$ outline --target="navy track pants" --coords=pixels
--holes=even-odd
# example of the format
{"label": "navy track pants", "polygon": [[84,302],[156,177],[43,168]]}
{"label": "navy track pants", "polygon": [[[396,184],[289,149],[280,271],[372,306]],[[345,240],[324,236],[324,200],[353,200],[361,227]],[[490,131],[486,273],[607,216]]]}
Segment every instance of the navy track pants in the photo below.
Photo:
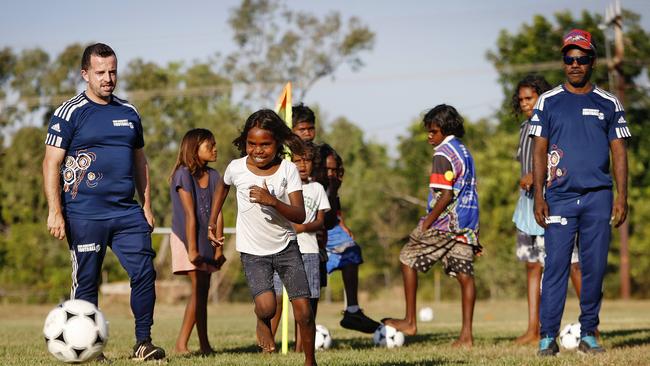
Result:
{"label": "navy track pants", "polygon": [[566,298],[571,256],[573,250],[575,234],[579,233],[579,257],[582,276],[582,288],[580,300],[581,315],[579,319],[582,334],[595,331],[599,323],[599,314],[602,297],[602,286],[606,267],[611,234],[610,220],[612,209],[612,192],[609,188],[590,192],[573,199],[559,202],[548,201],[549,215],[552,222],[548,224],[545,233],[545,244],[546,254],[540,307],[541,337],[558,335]]}
{"label": "navy track pants", "polygon": [[130,302],[135,321],[135,333],[137,341],[149,340],[153,323],[153,316],[155,301],[155,282],[156,274],[153,264],[153,259],[155,255],[151,242],[151,229],[142,212],[119,217],[102,220],[93,220],[70,218],[66,220],[66,229],[72,264],[72,278],[71,299],[82,299],[97,305],[98,301],[98,287],[100,282],[102,265],[107,247],[111,248],[130,277],[131,294]]}

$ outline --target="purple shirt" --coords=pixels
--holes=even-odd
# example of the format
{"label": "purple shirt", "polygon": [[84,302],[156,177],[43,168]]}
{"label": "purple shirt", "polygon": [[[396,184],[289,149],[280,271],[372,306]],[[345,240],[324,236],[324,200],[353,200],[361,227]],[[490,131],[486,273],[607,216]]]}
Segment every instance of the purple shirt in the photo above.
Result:
{"label": "purple shirt", "polygon": [[175,172],[172,178],[170,186],[170,193],[172,204],[172,232],[187,246],[186,221],[183,207],[178,190],[181,188],[190,193],[194,202],[195,208],[197,239],[197,245],[200,255],[211,258],[214,256],[214,248],[208,240],[208,224],[213,195],[219,181],[220,177],[219,173],[212,168],[208,168],[209,180],[207,188],[201,188],[196,180],[185,166],[181,166]]}

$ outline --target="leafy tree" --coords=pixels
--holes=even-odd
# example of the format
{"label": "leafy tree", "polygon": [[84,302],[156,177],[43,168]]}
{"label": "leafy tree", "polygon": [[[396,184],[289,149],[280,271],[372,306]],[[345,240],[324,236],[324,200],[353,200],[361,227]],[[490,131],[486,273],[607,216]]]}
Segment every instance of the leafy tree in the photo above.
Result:
{"label": "leafy tree", "polygon": [[14,101],[14,95],[1,95],[7,104],[8,119],[1,120],[0,128],[9,125],[20,127],[34,117],[44,116],[43,124],[47,123],[52,112],[62,102],[73,96],[81,83],[79,59],[84,47],[79,44],[71,44],[52,61],[46,52],[39,48],[23,50],[19,55],[13,55],[10,49],[3,50],[0,54],[0,87],[9,88],[18,95],[19,99]]}
{"label": "leafy tree", "polygon": [[[231,101],[233,82],[250,82],[259,75],[276,76],[259,79],[280,85],[288,79],[299,83],[304,92],[319,78],[332,74],[344,62],[355,68],[361,67],[360,51],[371,49],[374,35],[355,18],[343,21],[337,12],[321,19],[306,13],[282,10],[278,1],[243,1],[240,7],[232,12],[231,23],[239,50],[220,66],[213,62],[197,63],[187,66],[178,61],[162,66],[137,59],[130,62],[120,78],[119,85],[126,95],[118,89],[117,94],[128,99],[136,105],[143,120],[152,185],[153,208],[159,225],[171,225],[171,209],[167,179],[176,158],[179,143],[184,133],[191,128],[202,127],[213,131],[217,140],[219,159],[215,167],[222,172],[228,162],[239,155],[232,143],[249,112]],[[2,176],[0,190],[5,198],[0,205],[0,230],[4,231],[0,247],[0,274],[8,286],[22,281],[29,287],[41,283],[20,277],[28,273],[28,267],[19,275],[14,276],[15,266],[8,264],[34,249],[9,239],[21,238],[24,243],[59,242],[42,236],[46,205],[41,189],[40,161],[43,155],[43,129],[25,127],[27,123],[40,120],[45,125],[56,107],[80,89],[79,60],[85,45],[71,44],[53,59],[42,49],[30,49],[15,53],[9,48],[0,50],[0,99],[4,102],[0,128],[11,128],[19,131],[13,135],[10,157],[2,148]],[[114,257],[108,255],[104,267],[111,279],[126,278]],[[226,224],[233,227],[235,219],[234,199],[232,195],[226,203]],[[68,263],[52,270],[59,272],[51,278],[69,278]],[[269,105],[275,98],[271,87],[263,95]],[[286,20],[288,25],[279,39],[276,26]],[[250,50],[253,46],[265,47],[264,56]],[[261,29],[259,20],[269,21]],[[260,61],[266,65],[256,68],[255,63]],[[54,294],[59,291],[46,286]],[[228,70],[223,75],[217,69]],[[259,74],[250,74],[251,69]]]}
{"label": "leafy tree", "polygon": [[12,225],[0,239],[0,265],[0,281],[4,295],[13,301],[41,302],[45,301],[56,302],[69,295],[70,287],[70,255],[67,247],[67,243],[59,241],[51,236],[42,222],[35,223],[23,222]]}
{"label": "leafy tree", "polygon": [[[552,85],[558,85],[565,80],[561,65],[561,57],[560,48],[564,34],[574,28],[582,28],[592,33],[592,42],[598,45],[604,45],[604,33],[597,27],[602,21],[602,16],[584,11],[581,19],[573,19],[571,13],[567,11],[555,14],[555,24],[541,15],[534,15],[531,25],[524,23],[518,33],[510,34],[507,30],[502,30],[497,40],[497,49],[488,51],[487,57],[497,69],[505,98],[501,110],[496,114],[500,121],[500,127],[510,131],[517,131],[521,121],[517,116],[513,115],[510,101],[517,83],[528,73],[535,72],[542,74]],[[595,70],[592,80],[599,85],[608,88],[606,67],[600,67]],[[605,58],[605,47],[597,47],[597,56],[600,60]]]}
{"label": "leafy tree", "polygon": [[[0,84],[4,86],[4,84],[9,78],[12,74],[13,69],[16,61],[16,56],[10,48],[6,47],[0,51]],[[0,90],[0,96],[4,98],[5,90]]]}
{"label": "leafy tree", "polygon": [[[131,61],[120,76],[118,95],[126,97],[138,108],[145,130],[145,148],[150,164],[155,215],[159,226],[170,226],[171,211],[167,179],[175,160],[180,139],[189,128],[202,127],[212,130],[217,140],[219,159],[215,166],[220,171],[239,154],[232,144],[250,110],[232,102],[232,86],[239,82],[249,85],[248,94],[270,105],[278,88],[287,80],[295,81],[302,97],[317,80],[332,74],[344,63],[360,68],[362,51],[371,50],[375,35],[355,18],[344,21],[337,12],[320,18],[310,14],[289,10],[276,0],[244,0],[232,13],[230,21],[239,48],[221,64],[210,62],[156,64],[139,60]],[[15,53],[10,48],[0,49],[0,98],[4,103],[0,128],[16,130],[8,147],[0,146],[0,192],[4,198],[0,204],[0,281],[3,289],[15,294],[22,288],[34,290],[33,301],[56,300],[68,293],[70,279],[66,245],[50,237],[44,226],[46,203],[41,191],[40,163],[43,152],[43,128],[25,126],[32,119],[46,121],[61,101],[72,96],[80,85],[78,58],[84,46],[72,44],[54,58],[38,48]],[[566,13],[558,13],[552,21],[538,15],[516,33],[501,32],[496,48],[487,55],[499,71],[505,99],[496,126],[483,120],[466,122],[466,135],[463,140],[473,154],[477,169],[481,216],[480,238],[486,254],[476,262],[477,292],[480,298],[523,296],[525,289],[522,266],[514,257],[515,232],[511,219],[517,197],[518,166],[514,158],[520,117],[512,115],[508,101],[518,80],[533,69],[557,84],[563,80],[558,49],[562,34],[573,26],[590,30],[599,46],[605,37],[598,28],[600,16],[584,12],[579,20]],[[391,159],[384,146],[367,140],[359,126],[341,116],[329,124],[318,123],[319,137],[333,145],[343,158],[346,170],[341,193],[346,219],[364,250],[365,263],[360,271],[363,288],[374,292],[385,284],[400,284],[398,253],[419,217],[423,215],[432,153],[420,121],[414,121],[398,146],[398,158]],[[650,217],[650,208],[643,205],[650,197],[650,137],[641,133],[650,119],[649,92],[636,85],[637,76],[642,75],[650,55],[650,35],[640,27],[638,15],[625,12],[627,62],[623,64],[627,87],[625,104],[634,137],[629,144],[631,249],[633,292],[636,296],[650,296],[650,259],[644,255],[650,248],[644,238],[650,235],[650,229],[645,224]],[[127,277],[114,256],[108,256],[104,267],[112,281]],[[233,280],[233,299],[247,298],[242,271],[231,270],[239,276]],[[594,80],[608,88],[603,47],[599,47],[600,62]],[[230,195],[225,208],[227,226],[235,225],[234,195]],[[456,282],[443,279],[444,296],[458,296]],[[617,291],[617,277],[607,276],[606,292],[611,295]],[[618,270],[618,248],[613,244],[610,265],[612,271]],[[421,281],[424,297],[433,281]]]}
{"label": "leafy tree", "polygon": [[145,147],[151,171],[154,212],[159,225],[171,226],[171,211],[168,178],[176,159],[180,142],[183,136],[189,129],[200,127],[210,129],[215,134],[218,151],[218,161],[215,167],[223,173],[228,162],[239,154],[230,142],[234,139],[245,118],[240,110],[229,101],[231,82],[214,71],[212,64],[197,63],[185,69],[180,63],[171,63],[165,68],[152,63],[145,63],[139,59],[131,62],[122,78],[127,91],[132,91],[134,103],[142,117],[145,131]]}
{"label": "leafy tree", "polygon": [[10,153],[4,154],[0,167],[1,175],[0,194],[3,198],[2,207],[2,220],[7,226],[3,228],[3,234],[0,240],[0,282],[11,300],[46,301],[58,301],[69,293],[70,283],[70,261],[66,243],[53,238],[48,233],[44,222],[47,215],[47,205],[42,189],[41,161],[44,152],[43,137],[45,133],[43,128],[35,127],[23,127],[13,136],[12,143],[6,150]]}
{"label": "leafy tree", "polygon": [[243,0],[239,6],[233,10],[229,19],[230,26],[234,33],[233,37],[238,49],[226,58],[225,67],[225,74],[232,75],[233,81],[245,83],[248,95],[265,102],[272,101],[285,81],[293,81],[299,93],[297,100],[302,100],[309,89],[320,79],[334,74],[342,64],[347,64],[355,71],[364,65],[359,53],[372,49],[375,35],[354,16],[344,21],[338,12],[333,12],[321,18],[308,12],[289,10],[282,2],[275,0]]}
{"label": "leafy tree", "polygon": [[41,189],[42,185],[41,161],[44,153],[44,147],[43,140],[44,132],[43,128],[31,127],[26,127],[21,129],[13,136],[12,143],[2,160],[1,167],[3,178],[0,187],[0,194],[3,198],[2,207],[2,221],[9,225],[20,223],[33,223],[42,222],[47,214],[47,203]]}

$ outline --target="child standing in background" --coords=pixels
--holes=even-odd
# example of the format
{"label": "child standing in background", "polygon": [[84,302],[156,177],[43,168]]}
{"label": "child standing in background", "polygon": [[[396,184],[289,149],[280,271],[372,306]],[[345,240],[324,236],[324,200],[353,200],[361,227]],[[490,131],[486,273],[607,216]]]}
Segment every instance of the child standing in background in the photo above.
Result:
{"label": "child standing in background", "polygon": [[[380,324],[367,316],[360,307],[358,302],[359,272],[359,265],[363,263],[361,248],[354,239],[352,232],[345,224],[338,194],[344,173],[343,162],[341,158],[330,145],[322,144],[319,148],[318,159],[314,160],[312,179],[322,184],[325,189],[332,209],[325,214],[324,224],[325,228],[320,234],[326,244],[327,260],[321,271],[321,285],[326,286],[327,275],[337,270],[341,271],[344,286],[346,305],[340,323],[341,327],[366,333],[373,333]],[[294,122],[293,131],[305,142],[312,142],[316,136],[315,113],[307,106],[300,104],[291,108]]]}
{"label": "child standing in background", "polygon": [[437,261],[441,260],[446,274],[458,280],[462,296],[462,327],[459,338],[453,343],[454,347],[462,346],[469,347],[473,346],[472,326],[475,296],[473,261],[475,254],[481,253],[481,247],[478,241],[479,219],[479,210],[474,162],[470,152],[460,140],[464,134],[463,119],[453,106],[441,104],[428,111],[423,119],[423,123],[428,132],[428,143],[435,147],[429,184],[428,214],[420,219],[419,223],[410,235],[409,241],[401,250],[400,259],[404,285],[406,312],[404,319],[382,319],[384,323],[393,327],[408,335],[413,335],[417,333],[416,310],[417,272],[427,272]]}
{"label": "child standing in background", "polygon": [[189,276],[192,286],[191,296],[186,307],[183,322],[174,348],[177,353],[188,353],[188,341],[195,324],[202,354],[209,354],[214,352],[207,338],[207,302],[211,273],[217,271],[225,260],[222,252],[223,236],[223,220],[220,215],[217,220],[216,235],[218,239],[210,243],[207,233],[212,198],[220,179],[219,173],[206,165],[210,162],[215,162],[217,157],[216,144],[212,133],[205,129],[192,129],[186,133],[181,142],[178,157],[170,178],[170,192],[173,210],[171,241],[173,274]]}
{"label": "child standing in background", "polygon": [[[291,159],[298,169],[302,185],[306,217],[303,224],[292,224],[298,235],[298,242],[308,280],[310,292],[310,304],[315,319],[320,295],[320,256],[319,251],[325,247],[319,248],[319,243],[317,237],[317,232],[323,230],[325,213],[331,208],[325,191],[321,183],[309,180],[312,172],[312,162],[317,151],[316,147],[313,143],[309,142],[305,144],[304,154],[294,154]],[[282,313],[282,294],[283,284],[278,274],[274,272],[274,282],[277,304],[276,314],[272,321],[272,329],[275,336]],[[296,352],[302,352],[302,345],[299,328],[296,327],[296,341],[295,348]]]}
{"label": "child standing in background", "polygon": [[294,154],[303,154],[303,142],[285,125],[283,120],[273,111],[265,109],[254,113],[247,119],[241,135],[232,142],[240,151],[243,157],[232,161],[228,166],[214,195],[210,220],[209,237],[214,241],[218,239],[217,219],[231,186],[235,187],[237,196],[236,249],[240,252],[242,264],[255,306],[258,344],[265,353],[275,352],[275,345],[270,324],[276,310],[276,303],[272,273],[277,272],[285,285],[292,304],[294,317],[299,327],[305,358],[305,365],[315,365],[314,345],[315,323],[309,300],[310,291],[293,223],[304,223],[305,213],[302,191],[302,183],[296,165],[283,159],[285,143]]}

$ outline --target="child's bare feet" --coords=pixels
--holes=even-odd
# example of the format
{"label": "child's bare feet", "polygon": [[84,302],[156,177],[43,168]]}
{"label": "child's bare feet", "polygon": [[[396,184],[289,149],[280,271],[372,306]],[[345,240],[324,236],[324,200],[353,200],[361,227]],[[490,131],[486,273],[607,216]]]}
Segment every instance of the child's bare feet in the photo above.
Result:
{"label": "child's bare feet", "polygon": [[275,345],[266,345],[258,344],[258,347],[261,349],[262,353],[274,353],[275,351]]}
{"label": "child's bare feet", "polygon": [[473,337],[470,335],[465,335],[461,334],[461,335],[456,341],[452,343],[452,347],[455,348],[461,348],[459,347],[467,348],[471,348],[473,345]]}
{"label": "child's bare feet", "polygon": [[526,333],[522,335],[515,339],[514,343],[519,345],[523,345],[536,343],[538,342],[540,338],[538,332],[526,332]]}
{"label": "child's bare feet", "polygon": [[276,348],[275,342],[272,337],[264,337],[265,329],[263,323],[258,322],[257,329],[256,333],[258,346],[263,353],[274,353]]}
{"label": "child's bare feet", "polygon": [[174,353],[178,354],[179,355],[186,355],[191,353],[187,347],[180,347],[176,346],[174,349]]}
{"label": "child's bare feet", "polygon": [[387,318],[382,320],[382,324],[383,323],[390,326],[400,331],[406,335],[412,336],[417,333],[417,326],[414,322],[412,323],[404,319],[399,319]]}
{"label": "child's bare feet", "polygon": [[453,343],[450,345],[454,348],[471,348],[474,344],[474,340],[470,337],[465,337],[461,336]]}

